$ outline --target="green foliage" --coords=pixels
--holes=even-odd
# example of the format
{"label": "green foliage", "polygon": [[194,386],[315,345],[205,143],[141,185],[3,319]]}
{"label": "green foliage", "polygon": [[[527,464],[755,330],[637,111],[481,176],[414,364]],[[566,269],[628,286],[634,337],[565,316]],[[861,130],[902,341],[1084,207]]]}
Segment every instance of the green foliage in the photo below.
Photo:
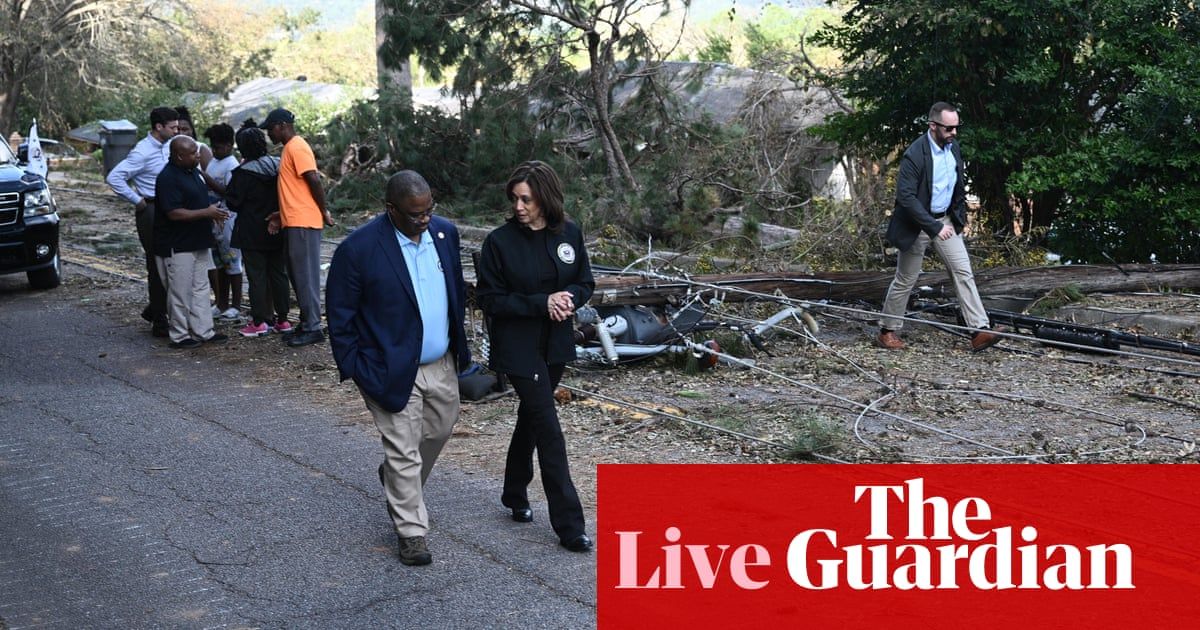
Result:
{"label": "green foliage", "polygon": [[854,5],[839,24],[820,31],[817,41],[840,49],[847,66],[843,75],[819,77],[841,89],[858,107],[854,113],[834,116],[821,130],[825,137],[874,155],[889,155],[924,131],[922,121],[931,101],[942,100],[959,105],[964,126],[961,132],[972,191],[980,197],[987,222],[1007,231],[1012,222],[1014,202],[1022,210],[1016,217],[1026,230],[1055,224],[1050,234],[1077,259],[1095,260],[1104,252],[1119,260],[1144,260],[1153,252],[1169,252],[1172,260],[1196,260],[1195,247],[1174,247],[1196,229],[1199,183],[1195,166],[1200,153],[1196,135],[1196,54],[1200,36],[1194,4],[1187,0],[981,0],[970,4],[943,0],[883,0]]}
{"label": "green foliage", "polygon": [[317,101],[311,94],[300,92],[288,94],[287,97],[271,99],[270,108],[282,107],[287,109],[295,114],[296,122],[295,126],[298,134],[305,137],[310,143],[317,143],[324,142],[326,130],[337,116],[349,109],[354,103],[353,99],[348,96],[344,96],[336,101],[324,102]]}
{"label": "green foliage", "polygon": [[[575,214],[573,203],[580,197],[570,165],[555,160],[548,135],[535,133],[527,103],[518,96],[495,92],[481,98],[459,118],[433,108],[411,109],[406,103],[385,99],[373,102],[359,102],[333,121],[328,129],[330,145],[334,147],[366,144],[373,147],[373,155],[389,157],[390,163],[385,171],[372,170],[363,176],[368,186],[346,183],[346,189],[331,191],[331,200],[345,194],[344,206],[365,205],[372,199],[381,200],[382,184],[390,174],[403,169],[412,169],[422,174],[430,184],[444,211],[452,211],[456,217],[470,219],[480,216],[485,222],[496,223],[509,206],[503,191],[503,184],[516,164],[531,159],[543,159],[554,165],[565,181],[568,212]],[[354,182],[354,176],[342,180]]]}
{"label": "green foliage", "polygon": [[[1160,262],[1200,262],[1200,122],[1195,117],[1200,108],[1200,72],[1194,58],[1200,43],[1200,20],[1193,10],[1169,27],[1165,25],[1149,33],[1134,30],[1139,14],[1113,16],[1115,41],[1097,51],[1097,62],[1108,66],[1129,63],[1127,79],[1136,85],[1127,93],[1118,95],[1105,113],[1106,124],[1071,142],[1062,152],[1033,157],[1012,180],[1014,190],[1062,189],[1065,193],[1064,212],[1051,231],[1051,245],[1067,259],[1096,262],[1111,260],[1146,262],[1152,256]],[[1130,48],[1152,45],[1159,53],[1156,63],[1148,63],[1144,56],[1130,53]]]}
{"label": "green foliage", "polygon": [[695,53],[696,60],[701,62],[726,63],[731,63],[733,60],[733,43],[731,37],[718,33],[709,31],[704,34],[704,44]]}
{"label": "green foliage", "polygon": [[1031,314],[1041,316],[1050,314],[1057,309],[1069,304],[1085,302],[1087,298],[1086,294],[1075,284],[1053,289],[1037,300],[1028,310]]}
{"label": "green foliage", "polygon": [[745,23],[744,30],[746,40],[745,53],[749,65],[757,67],[773,59],[798,52],[800,44],[819,27],[832,17],[832,12],[815,9],[799,11],[773,4],[769,4],[764,7],[760,16],[756,21]]}
{"label": "green foliage", "polygon": [[792,459],[807,460],[815,459],[816,454],[828,454],[835,451],[841,443],[843,430],[840,424],[835,420],[825,415],[812,411],[805,411],[795,421],[795,432],[788,443],[788,457]]}

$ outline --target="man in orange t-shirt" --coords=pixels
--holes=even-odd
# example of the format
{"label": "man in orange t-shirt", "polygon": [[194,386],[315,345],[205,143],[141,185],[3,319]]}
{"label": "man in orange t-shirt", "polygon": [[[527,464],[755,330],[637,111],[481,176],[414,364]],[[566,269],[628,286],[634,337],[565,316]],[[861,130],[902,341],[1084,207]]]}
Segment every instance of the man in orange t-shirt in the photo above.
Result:
{"label": "man in orange t-shirt", "polygon": [[310,146],[294,129],[294,115],[286,109],[279,108],[270,112],[260,128],[266,130],[270,139],[283,146],[278,178],[279,213],[270,220],[269,228],[273,234],[282,227],[288,253],[289,271],[293,281],[299,306],[301,322],[297,329],[285,342],[294,347],[325,341],[325,335],[321,327],[320,292],[320,245],[323,226],[335,224],[327,208],[314,154]]}

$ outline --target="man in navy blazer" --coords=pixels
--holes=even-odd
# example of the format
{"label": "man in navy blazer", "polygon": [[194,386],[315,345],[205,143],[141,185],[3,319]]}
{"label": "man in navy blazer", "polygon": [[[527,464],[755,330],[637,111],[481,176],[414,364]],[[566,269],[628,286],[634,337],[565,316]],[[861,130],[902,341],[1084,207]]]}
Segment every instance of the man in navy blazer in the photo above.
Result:
{"label": "man in navy blazer", "polygon": [[471,362],[464,328],[465,288],[461,267],[459,234],[453,223],[432,214],[436,208],[427,182],[414,171],[401,171],[388,179],[384,212],[352,233],[337,248],[329,270],[326,288],[326,307],[331,346],[342,380],[354,380],[381,433],[386,458],[378,473],[387,498],[388,511],[398,536],[400,561],[411,566],[431,563],[426,538],[429,522],[422,494],[423,486],[459,415],[458,372]]}
{"label": "man in navy blazer", "polygon": [[884,302],[878,344],[886,349],[899,349],[905,346],[896,333],[902,329],[909,296],[918,279],[926,249],[931,243],[942,259],[951,277],[964,321],[973,331],[970,344],[973,351],[984,350],[999,341],[1000,336],[989,330],[989,319],[974,283],[971,265],[961,234],[967,223],[964,165],[956,138],[960,124],[957,109],[948,103],[938,102],[930,108],[927,132],[910,145],[901,158],[897,180],[895,204],[886,235],[887,240],[900,250],[896,273]]}

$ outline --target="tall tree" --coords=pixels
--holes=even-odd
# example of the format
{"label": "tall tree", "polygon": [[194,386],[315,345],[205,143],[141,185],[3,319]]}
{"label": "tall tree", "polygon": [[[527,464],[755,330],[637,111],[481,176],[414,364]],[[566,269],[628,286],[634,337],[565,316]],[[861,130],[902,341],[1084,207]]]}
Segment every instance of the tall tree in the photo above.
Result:
{"label": "tall tree", "polygon": [[27,82],[38,77],[61,72],[66,68],[70,69],[66,74],[86,77],[98,67],[111,63],[112,59],[101,59],[95,53],[96,48],[123,38],[138,24],[149,20],[156,2],[148,0],[13,0],[0,5],[0,130],[11,130],[16,121],[16,113]]}
{"label": "tall tree", "polygon": [[[967,159],[972,191],[978,195],[993,229],[1011,231],[1015,218],[1024,229],[1049,226],[1059,211],[1103,202],[1096,193],[1076,187],[1068,196],[1064,180],[1025,179],[1021,187],[1013,188],[1014,178],[1036,157],[1068,154],[1102,133],[1129,138],[1143,132],[1127,114],[1132,94],[1141,94],[1155,79],[1152,70],[1170,62],[1182,47],[1193,59],[1197,50],[1195,0],[878,0],[856,2],[847,10],[841,23],[820,31],[815,40],[842,50],[844,67],[840,74],[824,76],[853,100],[855,111],[834,117],[823,130],[829,137],[880,156],[887,154],[921,133],[925,111],[933,100],[944,100],[960,105],[964,124],[960,136],[969,149]],[[1076,164],[1073,168],[1092,169],[1095,164]]]}
{"label": "tall tree", "polygon": [[394,100],[411,106],[412,98],[412,78],[409,59],[404,59],[394,66],[389,65],[384,56],[379,52],[386,42],[387,36],[386,25],[389,19],[391,10],[385,0],[375,0],[374,14],[375,20],[375,40],[377,87],[381,94],[390,92],[390,100]]}
{"label": "tall tree", "polygon": [[[638,188],[610,112],[611,88],[621,75],[621,62],[653,61],[653,44],[646,29],[655,14],[662,15],[673,5],[687,5],[691,0],[382,0],[391,13],[384,26],[389,38],[380,48],[380,56],[394,68],[415,53],[435,78],[447,67],[457,66],[453,90],[466,98],[473,98],[477,90],[510,86],[513,80],[534,83],[541,77],[566,78],[573,55],[584,55],[587,87],[583,95],[591,125],[604,156],[610,184],[617,190]],[[568,86],[558,85],[559,94]]]}

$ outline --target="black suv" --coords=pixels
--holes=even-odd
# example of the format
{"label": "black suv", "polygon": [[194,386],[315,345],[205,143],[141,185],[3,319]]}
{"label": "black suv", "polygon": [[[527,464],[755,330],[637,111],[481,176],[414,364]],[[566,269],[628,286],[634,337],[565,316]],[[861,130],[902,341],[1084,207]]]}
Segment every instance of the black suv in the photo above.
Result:
{"label": "black suv", "polygon": [[47,289],[59,286],[61,279],[61,262],[59,254],[59,217],[47,181],[39,175],[25,172],[7,143],[0,141],[0,274],[25,272],[33,289]]}

